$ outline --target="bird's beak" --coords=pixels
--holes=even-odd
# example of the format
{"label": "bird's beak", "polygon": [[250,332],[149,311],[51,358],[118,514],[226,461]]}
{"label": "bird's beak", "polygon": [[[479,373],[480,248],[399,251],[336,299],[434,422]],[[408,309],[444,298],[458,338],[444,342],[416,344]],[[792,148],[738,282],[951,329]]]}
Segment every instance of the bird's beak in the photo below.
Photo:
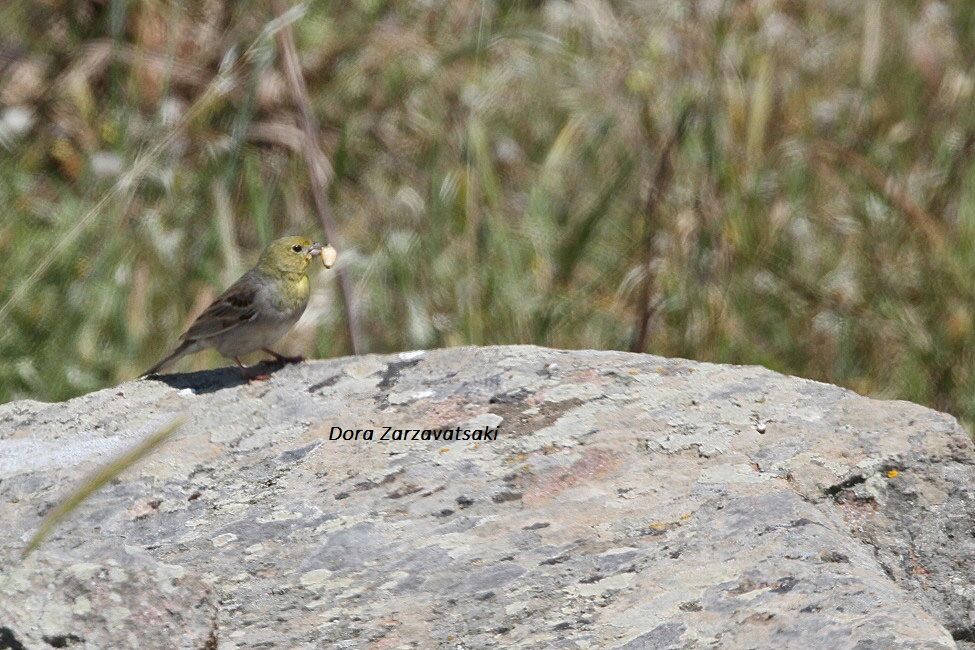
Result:
{"label": "bird's beak", "polygon": [[316,242],[311,245],[308,252],[310,256],[314,256],[322,254],[323,245]]}

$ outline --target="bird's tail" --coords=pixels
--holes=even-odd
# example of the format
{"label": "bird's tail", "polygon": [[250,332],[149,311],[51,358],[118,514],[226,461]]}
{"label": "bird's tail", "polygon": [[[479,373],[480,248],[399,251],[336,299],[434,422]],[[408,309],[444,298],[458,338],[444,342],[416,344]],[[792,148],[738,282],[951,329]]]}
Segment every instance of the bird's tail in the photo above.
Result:
{"label": "bird's tail", "polygon": [[141,378],[156,374],[183,356],[196,350],[196,341],[183,341],[174,351],[143,373],[140,377]]}

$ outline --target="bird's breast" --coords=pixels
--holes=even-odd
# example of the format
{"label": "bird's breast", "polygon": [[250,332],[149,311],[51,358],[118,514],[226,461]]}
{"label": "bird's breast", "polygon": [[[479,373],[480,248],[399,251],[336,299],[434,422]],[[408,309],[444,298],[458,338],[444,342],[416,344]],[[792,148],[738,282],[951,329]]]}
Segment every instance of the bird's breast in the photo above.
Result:
{"label": "bird's breast", "polygon": [[294,277],[286,277],[281,286],[278,296],[278,308],[282,311],[282,316],[298,318],[302,314],[308,302],[310,291],[310,285],[307,275],[301,274],[300,276]]}

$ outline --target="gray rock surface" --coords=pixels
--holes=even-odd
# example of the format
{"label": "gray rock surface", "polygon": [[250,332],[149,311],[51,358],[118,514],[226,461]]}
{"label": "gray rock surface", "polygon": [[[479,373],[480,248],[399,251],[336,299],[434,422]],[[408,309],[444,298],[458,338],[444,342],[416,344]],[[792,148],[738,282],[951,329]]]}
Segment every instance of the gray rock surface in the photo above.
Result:
{"label": "gray rock surface", "polygon": [[[829,385],[780,375],[761,368],[721,366],[622,353],[496,346],[315,361],[279,370],[267,381],[242,385],[230,369],[129,383],[59,404],[20,402],[0,406],[0,647],[49,647],[399,647],[835,648],[949,648],[975,640],[975,519],[975,453],[970,438],[952,417],[908,403],[870,400]],[[17,557],[45,512],[96,467],[181,414],[188,419],[176,438],[87,501],[26,562]],[[499,425],[498,439],[489,441],[379,440],[384,428],[431,428],[458,424]],[[376,430],[374,440],[328,440],[332,427]]]}

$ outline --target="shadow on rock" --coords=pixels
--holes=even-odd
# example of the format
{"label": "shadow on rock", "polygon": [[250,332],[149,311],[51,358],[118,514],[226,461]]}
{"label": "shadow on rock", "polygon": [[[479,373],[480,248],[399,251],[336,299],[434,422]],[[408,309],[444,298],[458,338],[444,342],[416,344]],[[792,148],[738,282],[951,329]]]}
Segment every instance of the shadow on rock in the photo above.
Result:
{"label": "shadow on rock", "polygon": [[210,393],[229,388],[240,386],[249,382],[266,378],[280,370],[288,364],[267,360],[246,368],[247,375],[256,379],[247,379],[239,368],[232,366],[209,370],[183,373],[148,375],[144,381],[159,381],[177,389],[190,388],[194,393],[201,394]]}

